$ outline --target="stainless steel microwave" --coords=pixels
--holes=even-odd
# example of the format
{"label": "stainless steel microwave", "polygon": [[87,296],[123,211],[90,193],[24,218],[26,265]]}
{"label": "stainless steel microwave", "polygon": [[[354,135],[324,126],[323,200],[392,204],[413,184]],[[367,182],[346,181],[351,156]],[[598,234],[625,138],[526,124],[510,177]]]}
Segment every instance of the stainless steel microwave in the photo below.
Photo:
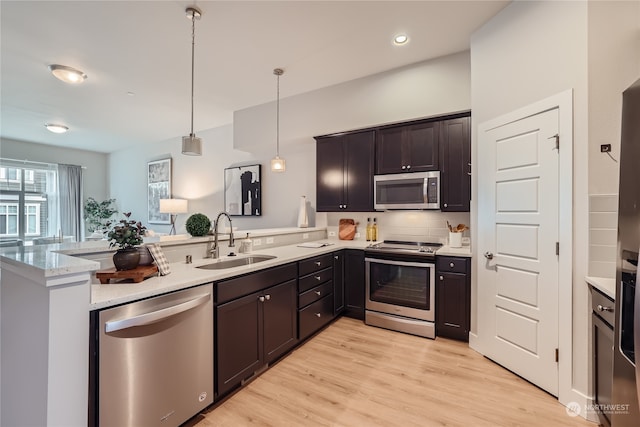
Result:
{"label": "stainless steel microwave", "polygon": [[378,175],[374,175],[374,210],[413,209],[417,210],[432,209],[440,209],[440,171],[431,171],[427,172],[422,172],[398,174]]}

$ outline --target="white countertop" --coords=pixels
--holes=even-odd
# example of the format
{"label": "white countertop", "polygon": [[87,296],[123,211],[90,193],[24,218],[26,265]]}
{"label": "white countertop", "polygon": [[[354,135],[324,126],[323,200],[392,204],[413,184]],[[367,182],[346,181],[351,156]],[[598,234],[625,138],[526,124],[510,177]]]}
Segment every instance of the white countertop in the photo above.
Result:
{"label": "white countertop", "polygon": [[367,246],[369,242],[361,241],[321,240],[315,242],[326,242],[331,244],[320,248],[304,248],[293,245],[278,247],[257,251],[253,251],[249,254],[241,254],[235,257],[221,257],[222,260],[253,255],[273,255],[277,258],[253,264],[219,270],[210,270],[195,268],[199,266],[216,262],[212,259],[194,259],[192,265],[181,262],[170,264],[171,273],[166,276],[149,278],[140,283],[130,283],[96,284],[92,285],[91,310],[100,309],[194,286],[245,274],[346,248],[363,249]]}
{"label": "white countertop", "polygon": [[[90,310],[100,309],[186,288],[206,283],[225,279],[346,248],[363,249],[371,243],[363,240],[347,240],[330,239],[317,241],[331,244],[320,248],[303,248],[296,245],[291,245],[253,251],[250,255],[262,254],[275,256],[277,258],[253,264],[219,270],[200,269],[195,267],[217,261],[210,259],[194,259],[192,264],[180,262],[170,264],[171,273],[166,276],[149,278],[140,283],[92,284]],[[45,277],[63,276],[67,274],[95,271],[100,268],[99,263],[73,255],[112,251],[108,246],[108,241],[92,241],[88,242],[30,246],[17,248],[5,248],[0,253],[0,261],[19,268],[24,268]],[[471,257],[470,247],[454,248],[444,246],[438,250],[437,255]],[[163,245],[198,243],[208,239],[184,236],[161,240]],[[268,235],[270,230],[262,232]],[[237,257],[249,256],[242,254]]]}
{"label": "white countertop", "polygon": [[611,278],[605,278],[599,277],[587,276],[585,279],[587,283],[591,285],[615,301],[615,291],[616,293],[615,279]]}

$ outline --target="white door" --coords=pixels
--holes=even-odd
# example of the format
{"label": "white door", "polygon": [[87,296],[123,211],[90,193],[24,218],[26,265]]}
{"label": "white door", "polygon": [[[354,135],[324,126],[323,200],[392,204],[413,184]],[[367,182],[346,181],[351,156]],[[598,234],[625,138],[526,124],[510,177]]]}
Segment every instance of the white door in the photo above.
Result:
{"label": "white door", "polygon": [[485,255],[478,263],[478,335],[486,356],[554,395],[558,396],[558,365],[556,361],[556,350],[558,346],[558,299],[559,265],[556,249],[559,232],[558,176],[559,162],[556,138],[558,132],[559,112],[557,108],[489,129],[480,126],[478,133],[478,246],[480,253]]}

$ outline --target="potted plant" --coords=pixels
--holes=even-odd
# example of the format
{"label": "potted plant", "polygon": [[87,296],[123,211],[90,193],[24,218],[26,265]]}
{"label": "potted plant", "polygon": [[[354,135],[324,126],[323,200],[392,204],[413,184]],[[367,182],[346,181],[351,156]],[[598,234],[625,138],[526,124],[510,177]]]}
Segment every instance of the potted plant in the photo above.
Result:
{"label": "potted plant", "polygon": [[130,220],[130,212],[122,213],[126,218],[121,220],[108,232],[108,238],[110,242],[110,248],[117,247],[118,249],[113,256],[114,267],[118,270],[129,270],[137,267],[140,260],[140,254],[136,246],[142,244],[143,240],[143,236],[146,229],[139,221]]}
{"label": "potted plant", "polygon": [[185,225],[187,231],[190,235],[195,236],[204,236],[208,234],[210,230],[211,226],[211,222],[209,218],[205,215],[201,213],[195,213],[188,218]]}
{"label": "potted plant", "polygon": [[89,197],[85,203],[84,210],[85,221],[87,222],[89,231],[97,235],[103,236],[110,226],[112,224],[111,217],[118,212],[114,205],[116,201],[115,199],[109,199],[99,202],[92,197]]}

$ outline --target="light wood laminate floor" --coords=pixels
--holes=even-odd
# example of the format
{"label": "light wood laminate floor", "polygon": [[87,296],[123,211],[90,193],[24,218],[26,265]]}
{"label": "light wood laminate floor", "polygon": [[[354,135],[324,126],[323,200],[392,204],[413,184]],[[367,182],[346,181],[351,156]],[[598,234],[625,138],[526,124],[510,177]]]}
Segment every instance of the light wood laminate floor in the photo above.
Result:
{"label": "light wood laminate floor", "polygon": [[597,425],[578,417],[570,417],[563,406],[553,397],[470,349],[466,343],[439,338],[431,340],[368,326],[357,320],[341,318],[216,408],[188,423],[196,427],[287,426],[383,426],[387,427],[430,426],[584,426],[593,427]]}

